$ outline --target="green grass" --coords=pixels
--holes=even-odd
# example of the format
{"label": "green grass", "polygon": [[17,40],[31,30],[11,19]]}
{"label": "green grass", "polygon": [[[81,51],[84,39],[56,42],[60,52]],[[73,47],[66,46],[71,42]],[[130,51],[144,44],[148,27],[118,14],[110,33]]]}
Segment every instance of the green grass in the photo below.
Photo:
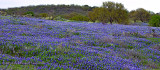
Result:
{"label": "green grass", "polygon": [[51,30],[54,29],[50,27],[47,29]]}
{"label": "green grass", "polygon": [[149,45],[153,43],[149,41],[140,41],[136,40],[136,42],[141,42],[147,44],[145,45]]}
{"label": "green grass", "polygon": [[78,32],[74,32],[73,35],[80,35],[80,33]]}
{"label": "green grass", "polygon": [[23,33],[20,35],[25,36],[32,36],[34,35],[30,34]]}
{"label": "green grass", "polygon": [[14,64],[10,64],[8,65],[0,65],[0,69],[1,68],[5,70],[37,70],[33,68],[37,66],[31,65],[26,65]]}
{"label": "green grass", "polygon": [[159,43],[160,45],[160,38],[145,38],[155,43]]}
{"label": "green grass", "polygon": [[128,45],[129,50],[130,49],[133,49],[134,47],[130,45]]}

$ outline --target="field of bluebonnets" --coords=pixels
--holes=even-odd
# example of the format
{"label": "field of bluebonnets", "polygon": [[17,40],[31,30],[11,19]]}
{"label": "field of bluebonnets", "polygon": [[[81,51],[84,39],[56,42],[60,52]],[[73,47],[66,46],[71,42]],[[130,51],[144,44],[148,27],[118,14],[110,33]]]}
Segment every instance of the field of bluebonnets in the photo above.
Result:
{"label": "field of bluebonnets", "polygon": [[68,22],[48,20],[32,18],[22,17],[0,16],[0,69],[9,70],[31,70],[44,69],[48,70],[55,69],[60,70],[58,69],[65,70],[79,70],[77,69],[84,70],[104,70],[108,69],[113,70],[130,70],[153,69],[160,69],[160,28],[156,27],[144,26],[122,25],[116,24],[111,25],[111,24],[104,25],[100,23],[92,23],[82,22],[84,23],[76,22]]}

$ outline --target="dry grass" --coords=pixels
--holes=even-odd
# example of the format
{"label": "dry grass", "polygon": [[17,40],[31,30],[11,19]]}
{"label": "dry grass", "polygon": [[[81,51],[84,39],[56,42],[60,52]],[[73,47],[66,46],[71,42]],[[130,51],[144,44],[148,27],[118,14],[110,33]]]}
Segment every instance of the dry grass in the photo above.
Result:
{"label": "dry grass", "polygon": [[152,38],[154,36],[152,34],[146,33],[148,34],[143,35],[148,38]]}
{"label": "dry grass", "polygon": [[76,40],[76,43],[81,44],[85,44],[79,40]]}
{"label": "dry grass", "polygon": [[107,43],[112,43],[116,40],[114,38],[106,36],[103,36],[100,40],[100,42]]}
{"label": "dry grass", "polygon": [[157,45],[152,46],[153,49],[160,50],[160,44],[155,44]]}
{"label": "dry grass", "polygon": [[117,44],[123,48],[128,48],[128,46],[124,43],[126,42],[114,39],[114,37],[110,37],[104,36],[100,39],[100,42],[105,43],[110,43]]}
{"label": "dry grass", "polygon": [[56,48],[55,51],[61,52],[62,53],[71,51],[69,49],[69,47],[61,45],[64,43],[60,43]]}

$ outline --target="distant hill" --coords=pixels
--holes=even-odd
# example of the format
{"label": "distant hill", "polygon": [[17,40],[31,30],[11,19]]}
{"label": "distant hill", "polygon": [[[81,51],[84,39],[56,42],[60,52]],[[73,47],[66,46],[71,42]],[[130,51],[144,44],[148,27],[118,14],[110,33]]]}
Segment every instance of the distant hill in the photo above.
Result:
{"label": "distant hill", "polygon": [[53,14],[55,16],[60,15],[71,14],[69,13],[75,12],[83,15],[87,15],[87,12],[92,10],[92,9],[96,7],[91,7],[87,5],[82,6],[71,4],[73,5],[44,5],[30,6],[20,7],[5,9],[6,10],[2,9],[4,10],[1,9],[1,11],[3,11],[7,12],[8,15],[22,15],[26,12],[30,11],[34,12],[35,15],[39,15],[41,13],[47,13],[47,14],[52,16]]}

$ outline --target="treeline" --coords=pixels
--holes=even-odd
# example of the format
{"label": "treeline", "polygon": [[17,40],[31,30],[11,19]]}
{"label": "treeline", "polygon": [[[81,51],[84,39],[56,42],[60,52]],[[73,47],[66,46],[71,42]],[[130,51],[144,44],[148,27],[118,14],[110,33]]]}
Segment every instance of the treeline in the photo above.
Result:
{"label": "treeline", "polygon": [[[128,24],[132,23],[141,22],[148,23],[153,26],[160,26],[159,14],[155,14],[154,12],[146,10],[142,8],[139,8],[135,10],[130,11],[130,12],[126,9],[122,3],[118,3],[109,1],[107,2],[103,2],[102,6],[100,7],[91,7],[87,5],[82,6],[76,5],[45,5],[31,6],[16,8],[10,8],[5,10],[1,10],[6,13],[4,14],[11,15],[15,15],[33,17],[43,18],[53,20],[58,20],[63,21],[67,20],[82,21],[98,22],[102,22],[104,24],[108,23],[112,24],[113,23],[124,24]],[[155,21],[156,19],[156,23]]]}

